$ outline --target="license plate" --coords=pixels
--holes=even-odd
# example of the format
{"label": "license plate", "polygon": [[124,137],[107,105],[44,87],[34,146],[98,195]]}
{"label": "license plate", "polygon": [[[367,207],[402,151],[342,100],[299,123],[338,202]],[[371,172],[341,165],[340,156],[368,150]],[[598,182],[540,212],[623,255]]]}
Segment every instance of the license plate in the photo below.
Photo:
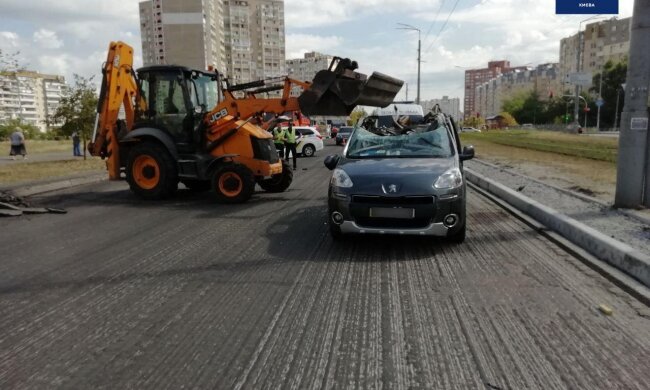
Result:
{"label": "license plate", "polygon": [[415,209],[411,208],[370,208],[369,213],[369,217],[384,218],[392,218],[411,219],[415,218]]}

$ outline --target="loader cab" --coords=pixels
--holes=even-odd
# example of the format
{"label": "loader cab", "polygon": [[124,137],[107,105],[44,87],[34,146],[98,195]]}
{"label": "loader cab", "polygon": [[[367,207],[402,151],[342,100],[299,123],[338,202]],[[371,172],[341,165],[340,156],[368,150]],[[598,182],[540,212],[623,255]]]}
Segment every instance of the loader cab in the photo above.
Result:
{"label": "loader cab", "polygon": [[219,100],[219,91],[216,73],[202,72],[179,66],[150,66],[138,70],[138,78],[141,94],[147,105],[147,110],[137,113],[135,128],[150,127],[159,129],[170,135],[175,142],[180,153],[194,153],[201,142],[200,126],[202,121],[203,115],[216,105]]}

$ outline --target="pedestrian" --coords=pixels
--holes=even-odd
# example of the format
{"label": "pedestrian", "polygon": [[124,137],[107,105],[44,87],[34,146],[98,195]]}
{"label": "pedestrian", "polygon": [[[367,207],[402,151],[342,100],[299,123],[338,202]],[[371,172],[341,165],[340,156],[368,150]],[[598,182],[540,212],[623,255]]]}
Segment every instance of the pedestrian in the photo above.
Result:
{"label": "pedestrian", "polygon": [[10,135],[11,147],[10,154],[13,160],[15,160],[16,155],[22,155],[23,159],[27,159],[26,154],[25,137],[20,127],[16,127],[14,132]]}
{"label": "pedestrian", "polygon": [[275,146],[281,159],[284,158],[284,150],[285,132],[283,128],[278,124],[272,131]]}
{"label": "pedestrian", "polygon": [[300,134],[297,134],[295,130],[291,121],[290,120],[288,129],[285,132],[285,161],[289,162],[289,157],[290,153],[292,154],[293,164],[294,171],[297,167],[297,154],[296,149],[297,143],[300,138]]}
{"label": "pedestrian", "polygon": [[76,156],[80,156],[82,155],[80,151],[80,138],[78,132],[76,132],[76,131],[72,133],[73,149],[73,155]]}

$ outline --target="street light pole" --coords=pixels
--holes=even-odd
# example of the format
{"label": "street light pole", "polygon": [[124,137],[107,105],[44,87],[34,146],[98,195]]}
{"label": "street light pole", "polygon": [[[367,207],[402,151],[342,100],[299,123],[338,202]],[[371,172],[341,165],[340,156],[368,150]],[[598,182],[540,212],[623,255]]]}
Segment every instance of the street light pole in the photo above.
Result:
{"label": "street light pole", "polygon": [[417,87],[416,104],[420,105],[420,89],[421,81],[420,83],[421,69],[421,30],[418,28],[407,24],[399,23],[397,24],[404,27],[398,27],[398,29],[407,30],[418,31],[418,55],[417,60],[418,64],[417,83]]}
{"label": "street light pole", "polygon": [[[603,72],[603,68],[602,65],[600,69],[599,86],[599,92],[598,99],[602,99],[602,84]],[[597,132],[600,132],[600,119],[601,107],[602,103],[601,103],[597,105]]]}

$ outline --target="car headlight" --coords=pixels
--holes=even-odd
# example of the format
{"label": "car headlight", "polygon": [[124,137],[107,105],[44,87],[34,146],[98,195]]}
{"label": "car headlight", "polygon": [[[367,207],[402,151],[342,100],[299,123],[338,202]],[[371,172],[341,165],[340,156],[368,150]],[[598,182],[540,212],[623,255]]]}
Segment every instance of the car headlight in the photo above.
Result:
{"label": "car headlight", "polygon": [[434,188],[439,189],[451,189],[456,188],[462,185],[462,175],[459,168],[451,168],[441,175],[439,177],[433,185]]}
{"label": "car headlight", "polygon": [[331,181],[331,185],[338,187],[349,188],[353,186],[353,183],[348,174],[343,170],[338,168],[333,171]]}

